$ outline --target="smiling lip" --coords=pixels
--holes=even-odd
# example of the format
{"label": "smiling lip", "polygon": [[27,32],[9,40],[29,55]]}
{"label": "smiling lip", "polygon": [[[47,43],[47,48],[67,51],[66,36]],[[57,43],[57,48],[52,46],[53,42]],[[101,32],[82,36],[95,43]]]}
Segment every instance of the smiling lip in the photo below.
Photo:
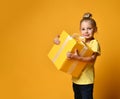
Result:
{"label": "smiling lip", "polygon": [[83,36],[90,36],[86,34],[86,35]]}

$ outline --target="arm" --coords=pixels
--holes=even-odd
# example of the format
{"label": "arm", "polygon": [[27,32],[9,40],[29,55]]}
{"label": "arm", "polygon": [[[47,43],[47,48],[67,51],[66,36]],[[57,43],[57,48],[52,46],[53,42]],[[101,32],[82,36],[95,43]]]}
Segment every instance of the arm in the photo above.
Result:
{"label": "arm", "polygon": [[96,59],[98,55],[98,53],[93,53],[93,55],[89,57],[85,57],[78,55],[75,51],[74,55],[73,53],[67,53],[67,57],[70,59],[75,59],[85,62],[94,62]]}
{"label": "arm", "polygon": [[93,53],[93,55],[89,57],[85,57],[77,56],[76,59],[77,59],[84,62],[94,62],[96,59],[98,55],[97,53]]}

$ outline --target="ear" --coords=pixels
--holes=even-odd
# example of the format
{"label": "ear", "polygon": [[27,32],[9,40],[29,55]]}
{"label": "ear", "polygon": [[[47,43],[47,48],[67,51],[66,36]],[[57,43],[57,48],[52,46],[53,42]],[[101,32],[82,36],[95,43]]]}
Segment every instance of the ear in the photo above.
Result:
{"label": "ear", "polygon": [[94,30],[94,32],[97,32],[97,27],[95,27]]}

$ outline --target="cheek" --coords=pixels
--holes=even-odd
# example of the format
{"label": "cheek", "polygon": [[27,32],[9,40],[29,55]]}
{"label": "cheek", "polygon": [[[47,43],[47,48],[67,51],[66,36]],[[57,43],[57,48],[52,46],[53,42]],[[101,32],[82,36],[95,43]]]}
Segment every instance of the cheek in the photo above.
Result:
{"label": "cheek", "polygon": [[82,35],[84,33],[81,29],[80,31]]}
{"label": "cheek", "polygon": [[94,36],[94,33],[89,34],[92,36]]}
{"label": "cheek", "polygon": [[84,35],[85,34],[82,30],[81,34]]}
{"label": "cheek", "polygon": [[94,34],[95,30],[90,30],[89,32],[92,36]]}
{"label": "cheek", "polygon": [[93,36],[95,34],[92,32],[87,33],[90,35],[88,36]]}

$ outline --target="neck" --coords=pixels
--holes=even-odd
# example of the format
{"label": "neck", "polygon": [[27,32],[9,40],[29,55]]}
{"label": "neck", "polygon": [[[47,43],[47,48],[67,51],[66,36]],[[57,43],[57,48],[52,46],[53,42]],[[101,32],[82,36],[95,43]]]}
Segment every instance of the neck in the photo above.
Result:
{"label": "neck", "polygon": [[95,38],[93,37],[89,39],[86,39],[85,42],[88,43]]}

